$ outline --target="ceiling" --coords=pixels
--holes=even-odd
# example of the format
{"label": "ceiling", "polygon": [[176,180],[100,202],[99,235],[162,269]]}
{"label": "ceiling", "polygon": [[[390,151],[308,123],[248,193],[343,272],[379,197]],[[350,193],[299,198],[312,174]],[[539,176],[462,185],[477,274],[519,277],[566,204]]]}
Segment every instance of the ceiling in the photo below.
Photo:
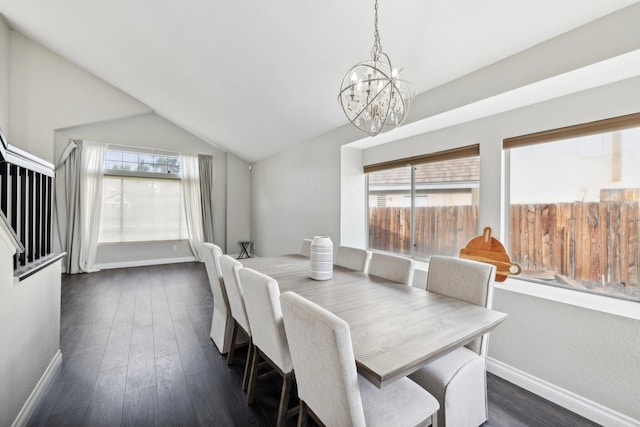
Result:
{"label": "ceiling", "polygon": [[[336,99],[343,74],[357,62],[368,59],[373,42],[373,0],[328,1],[290,0],[270,1],[158,0],[0,0],[0,10],[11,27],[147,105],[158,114],[205,140],[250,162],[257,161],[288,147],[348,124]],[[407,79],[413,82],[420,93],[455,79],[633,3],[638,0],[428,0],[379,0],[379,28],[383,49]]]}

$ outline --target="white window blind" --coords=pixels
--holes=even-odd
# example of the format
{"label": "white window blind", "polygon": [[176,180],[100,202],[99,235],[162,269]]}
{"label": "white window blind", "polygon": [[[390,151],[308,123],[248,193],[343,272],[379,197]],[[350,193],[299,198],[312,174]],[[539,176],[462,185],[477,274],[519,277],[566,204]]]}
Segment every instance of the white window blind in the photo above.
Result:
{"label": "white window blind", "polygon": [[104,176],[104,184],[102,214],[99,236],[99,243],[120,242],[174,240],[186,239],[187,235],[181,191],[181,182],[177,180],[119,176]]}

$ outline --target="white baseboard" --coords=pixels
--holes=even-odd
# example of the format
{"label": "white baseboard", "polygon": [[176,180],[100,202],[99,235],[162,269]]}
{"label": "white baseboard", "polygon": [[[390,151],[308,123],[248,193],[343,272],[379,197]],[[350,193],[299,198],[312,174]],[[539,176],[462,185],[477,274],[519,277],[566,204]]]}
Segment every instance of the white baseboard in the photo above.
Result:
{"label": "white baseboard", "polygon": [[564,389],[490,357],[487,360],[487,370],[492,373],[510,382],[569,410],[603,426],[620,427],[636,427],[640,426],[640,420],[634,419],[614,410]]}
{"label": "white baseboard", "polygon": [[21,427],[26,425],[51,381],[62,363],[62,354],[60,350],[58,350],[28,398],[12,424],[12,427]]}
{"label": "white baseboard", "polygon": [[156,259],[142,260],[122,262],[118,262],[98,264],[94,265],[98,269],[111,269],[133,267],[147,266],[156,265],[169,264],[189,262],[194,262],[196,258],[192,257],[180,257],[176,258],[168,258]]}

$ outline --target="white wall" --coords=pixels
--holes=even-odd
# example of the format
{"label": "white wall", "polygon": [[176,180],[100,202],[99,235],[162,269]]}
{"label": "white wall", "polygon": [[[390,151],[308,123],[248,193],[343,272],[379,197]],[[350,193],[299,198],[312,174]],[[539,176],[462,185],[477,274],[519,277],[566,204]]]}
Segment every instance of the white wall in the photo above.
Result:
{"label": "white wall", "polygon": [[4,20],[4,19],[0,14],[0,127],[7,136],[9,129],[9,107],[10,85],[10,67],[11,45],[11,31]]}
{"label": "white wall", "polygon": [[365,230],[367,217],[365,200],[366,196],[366,182],[362,167],[362,150],[343,147],[341,149],[341,190],[340,209],[341,213],[340,218],[340,245],[364,248],[368,245],[368,241]]}
{"label": "white wall", "polygon": [[12,144],[51,163],[55,163],[53,147],[55,129],[125,117],[151,111],[148,107],[29,39],[13,30],[11,36],[11,80],[9,137]]}
{"label": "white wall", "polygon": [[251,221],[252,239],[255,245],[256,253],[260,256],[299,252],[302,239],[320,235],[331,237],[335,247],[340,243],[341,158],[341,145],[355,138],[359,131],[350,125],[331,133],[300,144],[254,164],[251,176]]}
{"label": "white wall", "polygon": [[[619,425],[640,425],[640,417],[640,320],[639,303],[624,301],[604,301],[605,304],[626,307],[630,315],[635,310],[635,316],[614,314],[605,310],[596,310],[589,308],[589,304],[578,305],[579,300],[596,300],[600,303],[609,298],[590,295],[576,295],[575,291],[560,289],[537,289],[539,296],[526,287],[546,287],[509,279],[494,294],[494,308],[509,314],[506,321],[491,334],[489,356],[510,367],[514,368],[526,374],[496,371],[512,381],[527,386],[539,387],[545,382],[590,401],[585,408],[578,406],[569,408],[605,425],[615,425],[610,418],[621,420]],[[608,410],[614,411],[614,417],[606,418]],[[550,393],[543,384],[541,394]],[[528,375],[535,379],[530,385]]]}
{"label": "white wall", "polygon": [[226,157],[227,177],[226,200],[226,240],[227,244],[226,248],[222,247],[224,251],[233,254],[240,253],[241,248],[238,242],[243,241],[251,241],[250,216],[251,190],[251,173],[249,164],[231,153],[227,153]]}
{"label": "white wall", "polygon": [[0,335],[3,344],[0,356],[0,425],[7,426],[12,425],[46,370],[53,363],[59,350],[60,328],[60,260],[20,282],[14,282],[12,261],[13,249],[8,246],[6,240],[0,236]]}

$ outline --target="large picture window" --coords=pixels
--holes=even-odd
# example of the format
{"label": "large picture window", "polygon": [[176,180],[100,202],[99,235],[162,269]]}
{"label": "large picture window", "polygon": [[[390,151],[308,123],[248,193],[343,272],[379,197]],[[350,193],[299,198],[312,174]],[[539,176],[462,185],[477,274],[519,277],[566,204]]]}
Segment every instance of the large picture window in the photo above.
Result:
{"label": "large picture window", "polygon": [[551,141],[545,141],[545,134],[506,140],[508,176],[509,218],[510,227],[509,248],[511,259],[523,268],[522,277],[541,283],[640,300],[640,254],[638,249],[640,227],[640,117],[634,127],[629,128],[631,121],[617,127],[616,122],[604,121],[600,126],[584,125],[568,129],[564,138],[560,129],[546,134]]}
{"label": "large picture window", "polygon": [[477,146],[440,153],[393,162],[387,165],[375,165],[366,168],[368,192],[368,232],[370,249],[396,253],[426,260],[433,254],[456,256],[464,245],[478,233],[479,156]]}
{"label": "large picture window", "polygon": [[181,188],[179,156],[175,154],[160,153],[151,151],[139,153],[127,150],[108,149],[106,154],[101,219],[99,234],[99,243],[173,240],[188,239]]}

